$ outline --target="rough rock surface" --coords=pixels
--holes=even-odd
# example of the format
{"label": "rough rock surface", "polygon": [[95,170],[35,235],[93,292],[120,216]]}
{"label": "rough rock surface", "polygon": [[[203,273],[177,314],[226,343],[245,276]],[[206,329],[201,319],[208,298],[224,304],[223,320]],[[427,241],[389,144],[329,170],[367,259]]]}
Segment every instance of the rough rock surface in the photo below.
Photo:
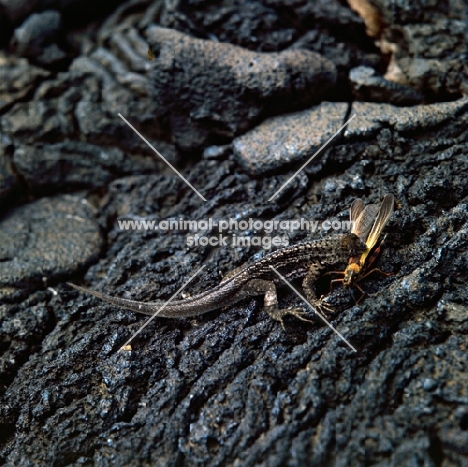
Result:
{"label": "rough rock surface", "polygon": [[26,57],[46,66],[59,63],[66,58],[66,53],[58,46],[63,32],[62,18],[59,12],[52,10],[48,10],[43,12],[31,15],[20,27],[16,28],[11,43],[12,51],[19,56]]}
{"label": "rough rock surface", "polygon": [[375,102],[385,102],[397,105],[411,105],[420,104],[423,99],[423,94],[411,87],[402,85],[388,80],[377,74],[373,68],[362,66],[351,69],[349,77],[351,83],[354,96],[357,100]]}
{"label": "rough rock surface", "polygon": [[[406,144],[408,140],[399,138],[412,129],[424,127],[428,130],[432,127],[455,127],[460,132],[466,120],[458,118],[468,112],[468,99],[465,98],[455,102],[422,106],[401,108],[386,104],[377,104],[354,102],[350,108],[344,103],[324,103],[302,112],[269,119],[233,141],[233,153],[239,164],[250,174],[259,175],[295,163],[304,163],[321,149],[340,128],[346,124],[342,138],[335,140],[331,147],[326,146],[319,157],[311,165],[310,169],[316,172],[332,160],[349,163],[356,158],[362,158],[362,147],[370,137],[369,144],[373,144],[383,134],[390,132],[394,143],[391,150],[395,154],[404,151],[399,142]],[[346,152],[343,158],[343,148]]]}
{"label": "rough rock surface", "polygon": [[0,55],[0,75],[2,78],[0,81],[0,110],[2,112],[16,102],[26,98],[44,78],[48,77],[49,73],[39,68],[30,65],[27,60]]}
{"label": "rough rock surface", "polygon": [[[350,70],[365,65],[383,77],[396,54],[383,51],[382,42],[419,47],[424,41],[414,31],[433,31],[438,20],[458,26],[466,13],[457,0],[450,2],[450,11],[440,2],[372,1],[378,29],[340,1],[315,2],[268,0],[203,2],[130,0],[105,17],[71,22],[68,6],[82,4],[84,16],[94,13],[93,4],[79,1],[16,2],[0,0],[0,27],[6,21],[11,29],[2,29],[0,123],[0,465],[199,466],[460,466],[468,464],[467,311],[466,272],[468,268],[468,117],[459,29],[454,28],[453,47],[433,36],[431,78],[406,82],[431,106],[395,107],[388,101],[380,103],[352,101]],[[143,316],[114,308],[68,288],[67,280],[120,296],[142,300],[171,297],[202,264],[205,268],[182,293],[194,294],[216,285],[227,272],[262,253],[260,246],[224,247],[188,246],[189,230],[123,229],[121,221],[242,219],[344,221],[356,196],[377,204],[386,192],[396,195],[395,212],[385,228],[386,240],[374,265],[393,275],[372,274],[358,283],[366,295],[338,284],[330,291],[330,275],[317,280],[316,290],[334,310],[327,319],[355,347],[356,353],[318,319],[309,324],[288,318],[285,331],[262,311],[262,297],[248,298],[234,306],[191,319],[155,319],[120,353],[119,348],[145,323]],[[262,67],[251,108],[263,110],[232,133],[207,137],[207,126],[188,125],[210,82],[210,108],[193,116],[231,115],[230,103],[246,102],[232,83],[247,83],[244,77],[205,72],[203,83],[190,82],[185,94],[175,92],[207,57],[205,52],[223,49],[218,40],[232,44],[226,48],[245,70],[244,56],[311,56],[300,48],[323,55],[337,69],[337,81],[327,101],[292,113],[290,103],[280,99],[268,106],[268,67]],[[14,55],[7,45],[29,17],[50,8],[59,12],[67,26],[63,45],[71,60],[40,67]],[[171,59],[163,97],[154,88],[157,60],[148,61],[148,36],[156,27],[190,45],[192,52],[160,50]],[[233,225],[228,235],[251,239],[286,234],[291,243],[330,234],[324,231],[256,230]],[[206,203],[128,127],[119,112],[207,199]],[[284,186],[301,164],[355,113],[356,117],[309,165]],[[300,306],[300,299],[286,288],[278,293],[281,306]],[[305,73],[295,60],[283,75],[291,84]],[[198,235],[218,237],[219,229],[208,224],[199,228]],[[157,107],[169,95],[172,101],[170,110]],[[412,33],[388,38],[385,31],[405,31]],[[187,128],[173,124],[178,111]],[[181,63],[179,78],[173,65]]]}
{"label": "rough rock surface", "polygon": [[1,235],[0,239],[1,251],[0,274],[0,299],[17,299],[35,287],[46,286],[57,278],[65,277],[78,269],[83,269],[97,259],[103,243],[98,225],[93,219],[92,211],[82,199],[67,196],[52,198],[47,198],[16,208],[3,217],[0,224]]}
{"label": "rough rock surface", "polygon": [[449,99],[453,99],[467,93],[466,54],[466,4],[461,0],[454,0],[443,4],[430,0],[423,0],[416,2],[385,0],[350,0],[350,5],[363,17],[369,35],[377,39],[381,52],[389,57],[385,78],[398,84],[410,86],[423,93],[427,101]]}
{"label": "rough rock surface", "polygon": [[323,99],[336,80],[335,66],[321,55],[305,50],[288,50],[277,53],[256,53],[231,45],[193,38],[170,29],[155,27],[148,30],[147,37],[155,58],[155,65],[150,72],[151,80],[159,114],[169,117],[176,144],[185,149],[196,148],[207,142],[210,136],[232,137],[246,130],[266,115],[275,114],[279,111],[295,110]]}
{"label": "rough rock surface", "polygon": [[325,102],[311,109],[296,113],[267,120],[252,130],[237,138],[233,142],[233,153],[240,165],[248,172],[255,175],[261,174],[295,162],[304,162],[321,148],[339,129],[345,123],[344,119],[350,106],[344,103],[331,103]]}

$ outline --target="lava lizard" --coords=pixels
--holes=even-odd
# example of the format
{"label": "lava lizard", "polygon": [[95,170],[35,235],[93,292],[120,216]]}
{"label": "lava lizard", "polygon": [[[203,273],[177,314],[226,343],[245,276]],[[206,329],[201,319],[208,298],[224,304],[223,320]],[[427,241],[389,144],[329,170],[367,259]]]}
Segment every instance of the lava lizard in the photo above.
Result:
{"label": "lava lizard", "polygon": [[[311,287],[325,268],[341,262],[346,262],[349,258],[363,253],[366,249],[366,245],[354,234],[347,234],[339,236],[332,236],[319,240],[306,242],[285,248],[271,253],[250,265],[240,267],[232,271],[222,280],[218,286],[194,296],[169,303],[164,308],[157,316],[168,318],[172,318],[196,316],[225,306],[229,306],[248,296],[264,294],[264,303],[265,311],[274,319],[280,322],[284,328],[283,317],[288,314],[305,321],[309,321],[304,317],[309,315],[300,308],[278,309],[276,286],[285,284],[272,268],[279,270],[282,276],[287,279],[304,278],[302,285],[308,301],[314,306],[320,308],[320,303]],[[164,305],[164,301],[143,302],[110,296],[99,292],[90,290],[74,284],[68,283],[72,287],[82,292],[90,294],[113,305],[149,315],[153,315]]]}

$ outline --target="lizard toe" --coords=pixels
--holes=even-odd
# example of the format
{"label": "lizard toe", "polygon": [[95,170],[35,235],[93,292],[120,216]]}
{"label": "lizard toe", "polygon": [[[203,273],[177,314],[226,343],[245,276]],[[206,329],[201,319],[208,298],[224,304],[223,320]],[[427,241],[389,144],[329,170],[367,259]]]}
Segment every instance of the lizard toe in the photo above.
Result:
{"label": "lizard toe", "polygon": [[299,308],[292,308],[294,307],[289,308],[279,309],[275,307],[266,307],[266,310],[270,317],[280,322],[284,330],[284,323],[283,318],[288,315],[294,316],[296,318],[306,322],[313,322],[308,318],[310,314],[306,312]]}

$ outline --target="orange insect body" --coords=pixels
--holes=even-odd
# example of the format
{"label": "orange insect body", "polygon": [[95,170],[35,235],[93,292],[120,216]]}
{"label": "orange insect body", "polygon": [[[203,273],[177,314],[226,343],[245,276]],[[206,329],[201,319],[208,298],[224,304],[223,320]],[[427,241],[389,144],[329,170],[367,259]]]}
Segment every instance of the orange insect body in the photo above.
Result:
{"label": "orange insect body", "polygon": [[351,258],[345,271],[344,270],[343,285],[347,287],[349,286],[358,279],[364,266],[364,263],[361,263],[359,256]]}
{"label": "orange insect body", "polygon": [[347,268],[344,272],[343,285],[347,287],[353,284],[360,278],[366,267],[367,258],[377,242],[383,229],[388,222],[393,212],[394,198],[392,194],[386,194],[380,206],[376,204],[371,204],[364,207],[364,203],[361,199],[357,199],[352,203],[350,211],[351,232],[357,235],[362,241],[366,243],[367,248],[365,252],[358,256],[350,258]]}

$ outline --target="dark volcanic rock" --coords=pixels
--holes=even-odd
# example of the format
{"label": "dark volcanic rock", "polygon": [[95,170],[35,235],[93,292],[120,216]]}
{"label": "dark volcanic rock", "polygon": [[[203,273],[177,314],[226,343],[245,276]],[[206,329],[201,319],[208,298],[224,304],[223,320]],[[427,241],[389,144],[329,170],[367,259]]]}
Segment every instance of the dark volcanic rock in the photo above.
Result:
{"label": "dark volcanic rock", "polygon": [[[374,10],[363,21],[342,1],[264,0],[174,1],[129,0],[105,21],[66,31],[78,56],[61,72],[46,73],[3,51],[0,105],[0,298],[0,464],[11,466],[279,466],[468,466],[467,304],[468,236],[468,109],[466,96],[456,100],[463,84],[454,66],[463,67],[459,22],[462,2],[349,0]],[[328,235],[322,221],[347,222],[351,202],[357,197],[378,204],[386,192],[395,194],[395,211],[384,229],[385,241],[371,266],[382,270],[361,279],[358,287],[342,288],[339,274],[322,275],[313,288],[334,311],[326,317],[357,351],[353,351],[337,334],[311,315],[311,324],[288,318],[285,331],[263,311],[263,297],[249,297],[234,305],[191,319],[153,319],[121,353],[117,351],[146,322],[144,317],[76,292],[64,283],[70,280],[113,295],[146,301],[171,298],[202,265],[206,267],[181,293],[190,296],[214,287],[229,271],[269,250],[248,242],[283,234],[291,244]],[[388,103],[350,102],[349,69],[366,65],[388,79],[388,70],[425,78],[408,85],[434,104],[400,108]],[[304,69],[312,55],[299,50],[269,54],[276,36],[279,49],[307,47],[332,61],[340,78],[326,103],[286,114],[285,110],[313,97],[309,79],[318,68]],[[156,229],[159,221],[204,220],[234,220],[227,235],[248,241],[246,246],[188,246],[187,237],[194,229]],[[241,228],[235,220],[315,220],[318,230]],[[66,20],[67,5],[84,4],[82,15],[93,14],[103,3],[80,0],[30,2],[36,13],[54,7]],[[161,44],[160,56],[148,61],[146,33],[159,25],[172,26],[171,41]],[[161,164],[148,147],[119,116],[119,112],[206,197],[206,203],[175,173]],[[303,171],[295,171],[355,112],[356,118]],[[14,9],[31,14],[25,1],[0,0],[0,25]],[[279,289],[280,307],[301,306],[301,300],[286,287]],[[220,228],[208,222],[197,229],[198,236],[218,238]],[[158,66],[164,80],[166,96],[153,92]],[[198,150],[177,154],[171,138]],[[389,99],[388,84],[381,81],[374,91]],[[216,43],[217,38],[248,48]],[[442,34],[437,37],[434,27],[441,20]],[[257,74],[248,74],[251,57]],[[126,229],[121,221],[140,223]]]}
{"label": "dark volcanic rock", "polygon": [[319,55],[305,50],[294,50],[267,54],[255,53],[228,44],[196,39],[169,29],[155,27],[148,30],[147,37],[156,58],[154,68],[151,72],[151,80],[159,114],[169,116],[176,144],[187,149],[199,147],[212,135],[227,138],[238,134],[249,128],[266,114],[290,111],[323,99],[336,80],[336,72],[333,64]]}
{"label": "dark volcanic rock", "polygon": [[389,56],[387,71],[384,76],[387,80],[406,86],[410,86],[423,93],[428,101],[459,98],[468,92],[468,69],[466,61],[466,35],[467,31],[466,14],[466,3],[461,0],[455,0],[441,8],[441,3],[428,0],[422,0],[418,2],[396,2],[392,0],[377,0],[370,2],[354,0],[349,4],[364,18],[368,33],[372,38],[377,38],[381,53]]}
{"label": "dark volcanic rock", "polygon": [[[117,177],[126,174],[135,174],[155,171],[162,164],[152,158],[124,152],[118,148],[97,146],[75,141],[69,141],[52,145],[26,146],[18,145],[15,149],[13,158],[13,165],[17,174],[28,186],[30,193],[39,194],[61,190],[69,191],[73,189],[88,187],[101,187]],[[174,153],[171,147],[160,143],[158,147],[168,159],[174,162]]]}
{"label": "dark volcanic rock", "polygon": [[48,10],[43,12],[31,15],[22,25],[15,30],[11,45],[13,51],[20,56],[29,58],[43,65],[51,65],[61,61],[66,57],[66,53],[60,49],[57,43],[61,38],[62,30],[62,19],[60,13],[52,10]]}
{"label": "dark volcanic rock", "polygon": [[401,85],[387,80],[377,74],[372,68],[360,66],[351,70],[349,77],[354,95],[357,100],[375,102],[384,102],[396,105],[414,105],[423,102],[423,94],[410,87]]}
{"label": "dark volcanic rock", "polygon": [[393,106],[386,104],[377,104],[357,102],[352,104],[352,113],[356,113],[357,116],[349,125],[348,131],[354,136],[374,133],[377,128],[390,127],[402,136],[409,135],[411,131],[422,127],[426,129],[435,128],[439,126],[445,127],[450,126],[453,133],[458,128],[463,132],[464,119],[468,110],[468,98],[464,98],[457,101],[452,102],[418,106],[403,108]]}
{"label": "dark volcanic rock", "polygon": [[[346,103],[324,103],[312,109],[297,113],[270,119],[264,122],[252,130],[234,140],[233,145],[234,155],[241,166],[249,173],[256,175],[277,169],[297,161],[304,161],[314,154],[340,127],[343,123],[348,107]],[[321,162],[313,161],[317,164]]]}
{"label": "dark volcanic rock", "polygon": [[0,242],[0,299],[16,299],[39,287],[46,286],[61,277],[67,276],[81,270],[97,259],[103,244],[99,228],[93,218],[93,212],[82,200],[69,196],[58,198],[45,198],[34,203],[19,207],[5,214],[0,220],[1,237]]}
{"label": "dark volcanic rock", "polygon": [[[53,9],[65,13],[67,16],[75,14],[74,20],[78,22],[84,18],[90,20],[98,14],[111,9],[107,2],[101,2],[97,4],[91,0],[0,0],[0,10],[12,25],[17,25],[23,21],[27,16],[32,17],[31,13],[36,12],[42,12],[47,9]],[[124,0],[114,0],[114,7]]]}
{"label": "dark volcanic rock", "polygon": [[[287,166],[295,162],[304,162],[323,146],[344,123],[348,106],[343,103],[323,103],[318,106],[305,111],[284,116],[275,117],[264,122],[252,130],[234,140],[233,149],[237,161],[249,173],[257,175]],[[394,142],[391,149],[394,154],[402,151],[402,146],[409,144],[403,139],[411,130],[423,126],[427,128],[439,125],[453,125],[462,130],[463,122],[457,122],[457,117],[468,111],[468,101],[466,98],[452,103],[401,108],[385,104],[353,103],[351,113],[357,115],[345,129],[343,135],[335,140],[331,147],[327,147],[309,166],[312,173],[319,171],[328,156],[340,161],[350,161],[361,155],[364,142],[371,147],[379,139],[378,132],[387,132],[388,127],[392,129],[392,138]],[[332,148],[339,141],[339,148]]]}
{"label": "dark volcanic rock", "polygon": [[18,178],[15,173],[13,165],[13,155],[14,147],[11,139],[6,135],[0,132],[0,200],[3,204],[16,190],[18,188],[19,182]]}
{"label": "dark volcanic rock", "polygon": [[35,10],[36,7],[40,4],[41,0],[0,0],[0,4],[2,11],[9,20],[14,23],[18,23],[19,22]]}
{"label": "dark volcanic rock", "polygon": [[3,111],[17,101],[23,99],[37,87],[39,83],[49,76],[48,72],[29,64],[27,60],[11,57],[5,57],[0,54],[0,75],[2,79],[0,81],[0,111]]}
{"label": "dark volcanic rock", "polygon": [[83,85],[86,89],[86,99],[97,99],[98,87],[95,79],[87,73],[60,73],[56,79],[42,83],[34,93],[32,100],[15,103],[8,112],[2,116],[1,123],[2,128],[12,136],[25,142],[49,141],[74,136],[75,128],[73,111],[77,101],[85,98],[80,89]]}
{"label": "dark volcanic rock", "polygon": [[395,46],[389,46],[395,49],[394,59],[387,73],[388,76],[403,84],[408,84],[426,93],[431,98],[451,98],[460,96],[468,91],[468,75],[466,59],[466,39],[467,24],[465,18],[457,19],[441,19],[431,24],[406,25],[392,35],[390,41],[396,36]]}
{"label": "dark volcanic rock", "polygon": [[[119,62],[114,59],[112,73],[102,63],[109,64],[97,50],[92,58],[84,57],[76,59],[67,73],[59,73],[55,79],[42,83],[35,92],[31,101],[15,103],[3,116],[0,122],[1,128],[16,139],[24,143],[33,144],[39,142],[51,143],[68,139],[75,139],[107,146],[117,146],[127,151],[151,153],[149,148],[117,114],[121,113],[139,130],[143,132],[150,143],[157,147],[168,147],[167,143],[158,144],[161,133],[158,128],[155,113],[155,104],[146,93],[146,79],[139,74],[140,81],[133,81],[133,87],[121,83],[113,75],[120,74],[120,80],[125,81],[128,75],[119,72],[126,69],[122,66],[118,68]],[[167,155],[168,159],[174,159],[174,148],[170,146],[170,151]],[[136,87],[140,92],[136,99],[135,92]]]}
{"label": "dark volcanic rock", "polygon": [[356,13],[344,6],[337,0],[329,0],[325,2],[307,2],[299,1],[285,2],[281,0],[252,0],[248,2],[241,0],[219,0],[215,3],[207,2],[202,10],[197,2],[173,2],[160,5],[160,24],[165,27],[228,43],[239,45],[250,50],[263,51],[276,51],[285,49],[300,35],[303,29],[302,24],[313,24],[318,25],[317,29],[325,31],[331,27],[353,29],[362,25],[362,21]]}

